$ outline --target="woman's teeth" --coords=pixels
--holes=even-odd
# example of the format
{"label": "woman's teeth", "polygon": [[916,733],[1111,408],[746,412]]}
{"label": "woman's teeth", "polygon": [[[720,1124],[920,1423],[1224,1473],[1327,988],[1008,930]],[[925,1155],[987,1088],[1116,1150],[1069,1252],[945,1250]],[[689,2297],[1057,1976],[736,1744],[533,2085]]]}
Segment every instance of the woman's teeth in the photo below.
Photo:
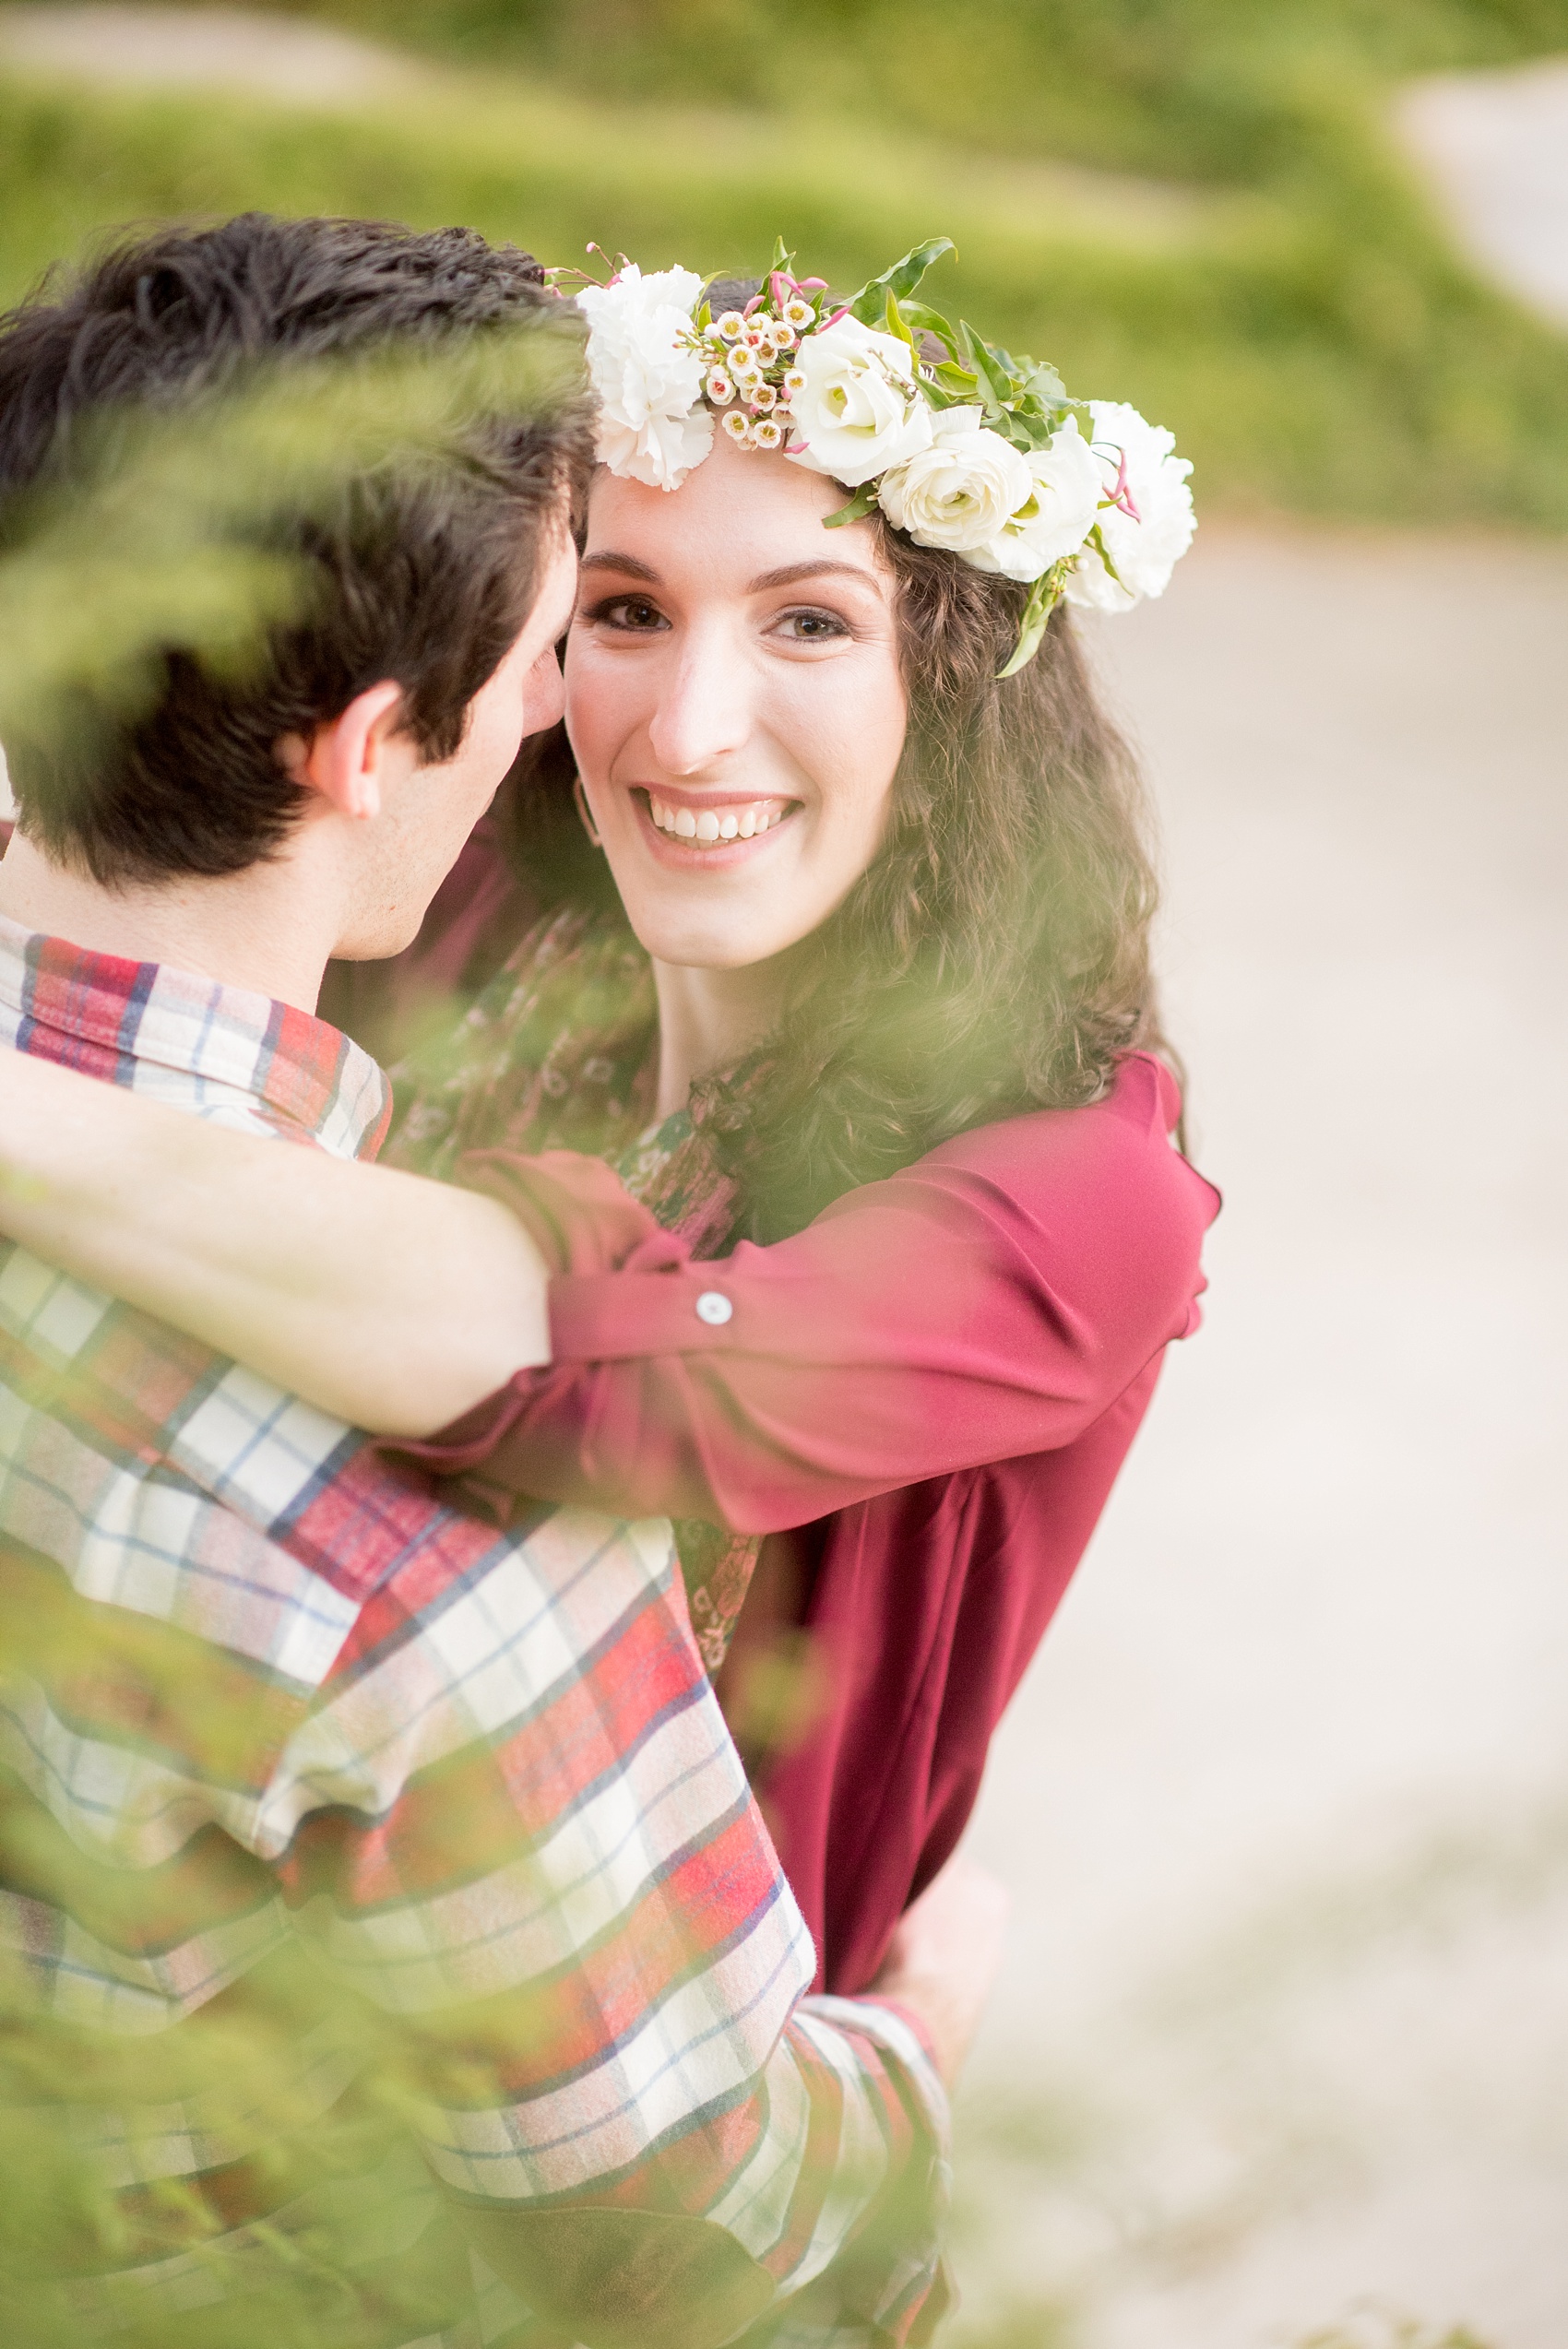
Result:
{"label": "woman's teeth", "polygon": [[704,845],[753,837],[778,825],[788,812],[788,802],[777,801],[702,810],[699,813],[686,807],[673,807],[648,794],[653,825],[672,836]]}

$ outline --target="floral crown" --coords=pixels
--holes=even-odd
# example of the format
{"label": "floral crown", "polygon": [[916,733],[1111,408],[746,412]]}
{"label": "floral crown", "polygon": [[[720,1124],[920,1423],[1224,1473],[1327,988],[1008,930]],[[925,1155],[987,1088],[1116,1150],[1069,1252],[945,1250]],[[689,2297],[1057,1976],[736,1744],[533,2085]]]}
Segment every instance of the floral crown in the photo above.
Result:
{"label": "floral crown", "polygon": [[832,301],[821,278],[799,278],[780,239],[764,288],[742,307],[713,315],[708,289],[722,281],[679,267],[647,275],[624,257],[607,285],[583,279],[576,297],[588,322],[588,359],[599,406],[598,457],[613,473],[673,492],[709,453],[718,430],[743,450],[778,450],[853,492],[826,524],[835,528],[877,510],[918,544],[952,550],[975,567],[1032,587],[1006,677],[1031,659],[1057,599],[1114,611],[1162,592],[1195,528],[1186,460],[1175,457],[1172,436],[1122,403],[1070,401],[1053,367],[1011,354],[911,297],[932,262],[954,247],[942,237],[925,242],[844,303]]}

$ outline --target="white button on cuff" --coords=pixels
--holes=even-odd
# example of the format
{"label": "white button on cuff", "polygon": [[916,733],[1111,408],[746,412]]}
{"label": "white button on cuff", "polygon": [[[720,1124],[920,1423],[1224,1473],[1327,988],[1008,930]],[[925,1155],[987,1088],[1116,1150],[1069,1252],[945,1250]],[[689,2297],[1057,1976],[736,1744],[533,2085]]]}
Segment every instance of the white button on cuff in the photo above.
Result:
{"label": "white button on cuff", "polygon": [[698,1318],[706,1323],[715,1326],[726,1324],[732,1317],[733,1308],[731,1300],[720,1292],[709,1290],[700,1293],[695,1301],[695,1311]]}

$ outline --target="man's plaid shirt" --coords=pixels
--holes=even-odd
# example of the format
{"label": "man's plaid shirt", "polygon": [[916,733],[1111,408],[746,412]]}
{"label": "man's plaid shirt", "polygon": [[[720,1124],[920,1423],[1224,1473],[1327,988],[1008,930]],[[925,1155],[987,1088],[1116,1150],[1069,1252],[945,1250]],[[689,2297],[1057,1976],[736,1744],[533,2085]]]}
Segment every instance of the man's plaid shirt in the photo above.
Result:
{"label": "man's plaid shirt", "polygon": [[[912,2029],[885,2005],[804,1999],[814,1957],[693,1644],[668,1526],[556,1509],[505,1535],[461,1514],[355,1432],[147,1317],[0,1245],[0,1935],[81,2058],[74,2137],[114,2189],[133,2249],[65,2286],[85,2339],[263,2290],[280,2237],[331,2250],[383,2314],[356,2342],[466,2344],[533,2336],[513,2286],[540,2277],[538,2306],[572,2273],[624,2325],[661,2243],[687,2247],[716,2296],[666,2335],[648,2303],[648,2340],[730,2339],[760,2314],[768,2341],[905,2342],[929,2322],[944,2102]],[[168,968],[104,957],[0,923],[0,1039],[205,1116],[350,1156],[374,1153],[386,1126],[387,1089],[375,1064],[334,1029],[285,1006]],[[93,2048],[149,2055],[148,2088],[105,2095]],[[609,2280],[573,2226],[585,2201],[616,2247]]]}

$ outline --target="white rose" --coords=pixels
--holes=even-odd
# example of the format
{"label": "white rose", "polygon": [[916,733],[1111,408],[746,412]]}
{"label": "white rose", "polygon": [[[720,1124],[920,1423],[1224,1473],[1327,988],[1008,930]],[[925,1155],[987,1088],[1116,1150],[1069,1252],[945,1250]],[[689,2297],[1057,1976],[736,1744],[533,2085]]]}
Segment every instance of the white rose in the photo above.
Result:
{"label": "white rose", "polygon": [[1114,611],[1125,611],[1141,599],[1162,594],[1175,564],[1189,547],[1196,526],[1187,478],[1192,464],[1175,457],[1173,437],[1168,431],[1149,425],[1136,410],[1123,403],[1090,403],[1094,453],[1102,475],[1104,496],[1111,497],[1122,479],[1123,504],[1101,508],[1097,519],[1117,577],[1112,579],[1096,551],[1087,550],[1068,577],[1065,593],[1075,604]]}
{"label": "white rose", "polygon": [[1029,493],[989,543],[968,556],[973,566],[1023,583],[1033,583],[1062,558],[1080,549],[1095,522],[1104,487],[1101,468],[1070,416],[1043,449],[1030,452],[1024,461],[1030,478]]}
{"label": "white rose", "polygon": [[870,329],[848,314],[819,333],[803,337],[795,355],[801,386],[790,395],[796,443],[790,453],[791,459],[853,490],[931,445],[932,411],[916,385],[912,352],[901,339]]}
{"label": "white rose", "polygon": [[890,521],[920,544],[966,552],[984,547],[998,536],[1016,509],[1032,496],[1031,470],[1022,454],[983,423],[983,412],[979,407],[960,407],[932,413],[931,445],[888,471],[879,485],[878,502]]}
{"label": "white rose", "polygon": [[711,448],[715,421],[701,402],[706,365],[704,352],[686,344],[703,280],[695,273],[679,267],[644,277],[636,264],[628,264],[610,287],[585,287],[576,298],[589,325],[587,359],[599,406],[597,455],[613,473],[674,491]]}

